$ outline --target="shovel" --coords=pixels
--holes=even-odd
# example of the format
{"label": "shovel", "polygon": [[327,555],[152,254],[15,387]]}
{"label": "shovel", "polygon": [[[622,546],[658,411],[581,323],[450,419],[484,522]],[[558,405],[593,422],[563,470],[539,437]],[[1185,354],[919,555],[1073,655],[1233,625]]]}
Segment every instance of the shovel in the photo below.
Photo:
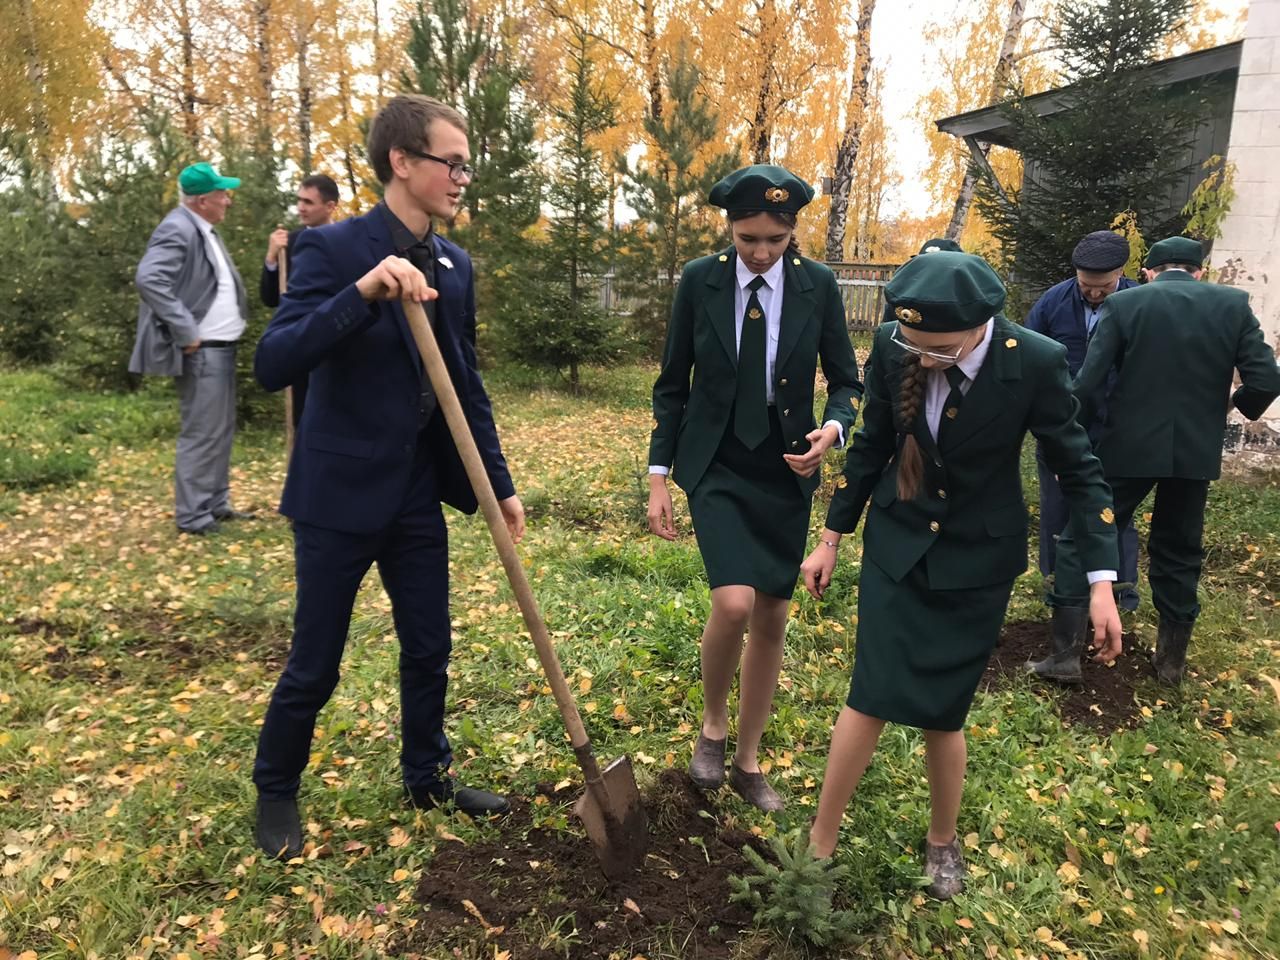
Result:
{"label": "shovel", "polygon": [[617,882],[625,878],[641,865],[648,846],[647,822],[629,757],[621,756],[601,771],[560,663],[530,587],[455,390],[422,306],[406,299],[402,304],[412,335],[500,557],[565,724],[578,763],[583,772],[586,788],[573,807],[582,822],[606,877]]}
{"label": "shovel", "polygon": [[[292,386],[286,386],[284,393],[286,453],[285,464],[289,464],[295,440],[293,394]],[[279,250],[278,255],[278,288],[282,299],[287,292],[287,256],[285,250]]]}

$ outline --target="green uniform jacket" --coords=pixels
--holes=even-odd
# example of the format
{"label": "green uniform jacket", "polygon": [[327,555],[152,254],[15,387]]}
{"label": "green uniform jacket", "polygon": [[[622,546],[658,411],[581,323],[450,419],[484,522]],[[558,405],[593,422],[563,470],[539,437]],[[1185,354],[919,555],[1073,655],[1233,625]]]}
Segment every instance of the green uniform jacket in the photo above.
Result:
{"label": "green uniform jacket", "polygon": [[923,401],[914,434],[923,451],[925,470],[920,494],[912,501],[899,501],[896,495],[898,434],[892,417],[905,352],[890,340],[897,323],[884,323],[878,330],[868,364],[863,424],[853,440],[825,522],[830,530],[852,533],[869,499],[871,503],[864,532],[864,556],[898,582],[926,555],[931,589],[960,589],[986,586],[1012,580],[1028,568],[1027,515],[1021,484],[1020,457],[1023,438],[1029,430],[1042,442],[1045,458],[1058,477],[1071,510],[1071,524],[1087,570],[1116,570],[1117,544],[1110,492],[1087,435],[1077,418],[1078,404],[1072,394],[1064,346],[997,316],[989,351],[939,449],[925,425]]}
{"label": "green uniform jacket", "polygon": [[[731,249],[692,261],[683,270],[673,306],[660,373],[653,390],[654,429],[651,436],[649,464],[674,468],[673,479],[687,493],[695,488],[711,462],[729,423],[736,395],[737,349],[735,329],[736,253]],[[834,274],[827,266],[789,252],[784,255],[785,265],[778,348],[774,371],[774,395],[787,453],[802,453],[809,449],[804,437],[818,426],[813,413],[815,378],[819,356],[827,384],[827,403],[821,422],[833,420],[840,424],[847,442],[863,395],[856,358],[849,338],[842,301]],[[802,492],[811,497],[819,482],[817,472],[809,478],[795,477]]]}
{"label": "green uniform jacket", "polygon": [[[1245,291],[1198,281],[1188,272],[1172,270],[1160,274],[1148,284],[1114,293],[1106,299],[1084,363],[1075,380],[1075,394],[1083,399],[1104,384],[1113,366],[1118,372],[1108,402],[1108,413],[1096,450],[1108,476],[1201,479],[1219,478],[1229,399],[1247,418],[1257,420],[1280,393],[1280,376],[1275,353],[1266,342]],[[1230,395],[1234,371],[1239,370],[1243,385]]]}

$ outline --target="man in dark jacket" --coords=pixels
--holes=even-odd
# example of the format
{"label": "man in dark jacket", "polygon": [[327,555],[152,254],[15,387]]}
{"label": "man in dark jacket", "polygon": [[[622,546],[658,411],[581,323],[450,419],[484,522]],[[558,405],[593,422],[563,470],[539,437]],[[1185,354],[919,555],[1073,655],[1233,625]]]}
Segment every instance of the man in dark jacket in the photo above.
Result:
{"label": "man in dark jacket", "polygon": [[433,230],[433,219],[451,220],[473,175],[465,120],[455,110],[425,96],[401,95],[388,100],[371,123],[368,157],[385,190],[383,201],[366,214],[302,233],[285,296],[255,351],[255,375],[267,390],[279,390],[309,372],[310,393],[289,467],[280,509],[294,523],[297,599],[291,652],[264,718],[253,775],[258,794],[256,842],[267,855],[292,857],[303,849],[296,795],[310,752],[315,720],[336,686],[354,602],[362,579],[375,562],[389,598],[400,647],[402,777],[407,800],[416,807],[453,806],[474,817],[505,813],[510,807],[502,796],[456,783],[450,774],[452,752],[444,728],[450,645],[448,537],[442,503],[473,514],[478,503],[422,364],[400,303],[403,297],[422,301],[508,527],[517,542],[524,532],[524,513],[502,454],[489,400],[476,368],[474,275],[468,254]]}
{"label": "man in dark jacket", "polygon": [[[1199,610],[1197,591],[1203,560],[1202,537],[1208,484],[1219,477],[1229,404],[1256,421],[1280,395],[1280,367],[1243,290],[1201,281],[1203,254],[1199,241],[1175,236],[1152,245],[1145,261],[1147,285],[1108,297],[1074,390],[1086,408],[1113,370],[1112,408],[1095,447],[1113,494],[1114,512],[1106,511],[1105,521],[1125,525],[1154,488],[1155,494],[1148,545],[1150,586],[1160,621],[1153,663],[1159,680],[1176,685],[1183,677],[1188,642]],[[1088,618],[1088,587],[1077,547],[1068,530],[1058,541],[1051,656],[1033,665],[1037,675],[1077,683]],[[1237,371],[1242,385],[1231,390]]]}
{"label": "man in dark jacket", "polygon": [[[1073,251],[1072,262],[1076,275],[1053,286],[1040,297],[1027,316],[1024,326],[1066,346],[1069,371],[1073,377],[1080,371],[1106,296],[1138,285],[1121,274],[1130,254],[1127,240],[1111,231],[1096,231],[1082,238]],[[1068,521],[1067,506],[1056,477],[1045,461],[1037,443],[1037,467],[1040,491],[1039,544],[1039,570],[1045,578],[1053,574],[1056,543]],[[1138,556],[1137,532],[1131,521],[1119,532],[1120,564],[1117,603],[1122,609],[1135,610],[1140,602],[1136,588]],[[1096,443],[1106,416],[1105,397],[1095,400],[1096,417],[1085,424],[1092,441]]]}
{"label": "man in dark jacket", "polygon": [[[280,254],[284,253],[286,278],[297,240],[304,230],[332,223],[333,215],[340,198],[337,185],[332,178],[324,174],[313,174],[303,179],[299,185],[296,196],[296,212],[302,227],[289,231],[279,227],[270,234],[268,248],[260,279],[259,292],[263,304],[274,309],[279,306],[281,297],[280,280]],[[291,413],[294,429],[300,424],[306,395],[307,379],[305,375],[291,385]]]}

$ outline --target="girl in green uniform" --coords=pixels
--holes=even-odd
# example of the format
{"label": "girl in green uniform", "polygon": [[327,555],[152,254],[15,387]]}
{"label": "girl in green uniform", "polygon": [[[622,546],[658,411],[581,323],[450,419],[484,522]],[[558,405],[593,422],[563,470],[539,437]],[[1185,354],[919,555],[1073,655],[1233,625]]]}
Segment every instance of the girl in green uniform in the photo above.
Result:
{"label": "girl in green uniform", "polygon": [[[692,780],[706,790],[724,782],[729,690],[741,659],[738,735],[729,782],[749,802],[766,811],[782,810],[782,802],[760,771],[757,754],[780,670],[788,608],[803,555],[816,476],[826,449],[841,444],[854,423],[862,389],[836,280],[828,267],[800,256],[794,238],[797,211],[812,199],[812,188],[783,168],[756,164],[729,175],[712,189],[709,202],[728,211],[734,246],[686,265],[674,301],[661,371],[653,389],[654,428],[650,446],[649,526],[654,535],[676,539],[667,474],[686,492],[699,547],[710,580],[712,609],[702,637],[703,716],[690,767]],[[820,359],[827,382],[827,405],[819,428],[813,414],[815,374]],[[744,631],[750,638],[743,656]]]}
{"label": "girl in green uniform", "polygon": [[947,900],[963,887],[964,866],[956,831],[966,760],[964,721],[1003,621],[1014,579],[1027,568],[1027,520],[1019,469],[1023,438],[1028,431],[1039,439],[1072,509],[1071,523],[1094,582],[1089,603],[1099,659],[1111,659],[1120,651],[1120,625],[1112,593],[1117,547],[1110,493],[1076,412],[1063,346],[1007,321],[1000,313],[1006,294],[998,277],[980,257],[945,251],[914,258],[899,270],[884,290],[895,320],[879,327],[868,363],[863,426],[853,439],[818,545],[801,568],[809,592],[820,598],[830,582],[842,534],[852,532],[869,500],[859,584],[856,659],[848,703],[837,722],[810,844],[816,856],[829,857],[836,847],[840,820],[869,762],[886,721],[922,728],[932,805],[924,860],[932,894]]}

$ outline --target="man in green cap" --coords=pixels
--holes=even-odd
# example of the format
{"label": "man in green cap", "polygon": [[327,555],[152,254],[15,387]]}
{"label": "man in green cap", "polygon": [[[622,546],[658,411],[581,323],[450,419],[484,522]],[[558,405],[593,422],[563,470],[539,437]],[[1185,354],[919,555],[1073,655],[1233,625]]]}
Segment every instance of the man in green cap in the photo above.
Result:
{"label": "man in green cap", "polygon": [[[1246,291],[1201,282],[1203,251],[1198,240],[1174,236],[1153,245],[1145,260],[1146,285],[1117,292],[1107,297],[1074,388],[1085,418],[1091,416],[1087,406],[1115,370],[1107,420],[1095,445],[1114,496],[1114,521],[1122,530],[1154,487],[1156,493],[1148,543],[1152,596],[1160,618],[1153,665],[1160,680],[1176,684],[1183,676],[1188,642],[1199,610],[1197,587],[1201,571],[1203,520],[1209,482],[1219,477],[1229,400],[1247,418],[1257,420],[1280,393],[1280,369],[1249,305]],[[1051,656],[1030,666],[1040,676],[1066,682],[1080,682],[1079,659],[1088,622],[1087,591],[1077,544],[1068,529],[1058,546]],[[1230,392],[1238,370],[1242,386]]]}
{"label": "man in green cap", "polygon": [[215,532],[220,521],[247,517],[232,508],[229,496],[229,466],[235,423],[235,393],[236,345],[245,328],[248,306],[244,284],[216,228],[224,220],[240,179],[220,176],[211,164],[204,162],[188,165],[178,176],[180,205],[154,230],[134,278],[141,298],[134,351],[128,368],[133,373],[175,377],[182,415],[175,467],[175,519],[180,532],[199,535]]}

